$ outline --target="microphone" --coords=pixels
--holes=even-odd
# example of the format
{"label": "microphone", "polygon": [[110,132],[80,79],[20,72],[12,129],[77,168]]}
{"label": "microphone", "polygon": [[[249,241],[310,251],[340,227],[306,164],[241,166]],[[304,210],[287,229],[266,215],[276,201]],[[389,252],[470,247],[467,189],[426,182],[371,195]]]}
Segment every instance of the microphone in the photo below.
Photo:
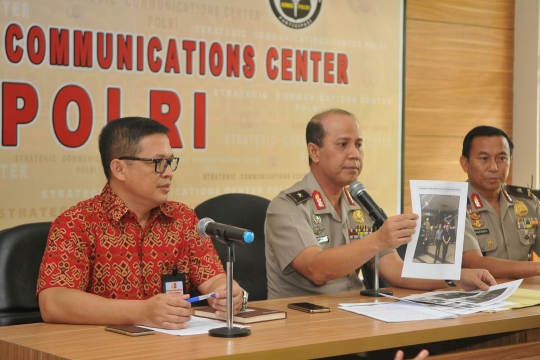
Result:
{"label": "microphone", "polygon": [[227,241],[231,241],[244,244],[248,244],[254,241],[254,234],[252,231],[236,227],[215,222],[215,221],[209,218],[202,218],[197,225],[197,231],[200,236],[207,238],[212,237],[221,242],[228,245]]}
{"label": "microphone", "polygon": [[370,217],[373,221],[377,228],[381,227],[387,218],[387,216],[383,210],[383,209],[378,206],[366,191],[364,185],[357,181],[355,181],[350,184],[349,188],[349,192],[353,197],[356,202],[364,206],[368,212]]}

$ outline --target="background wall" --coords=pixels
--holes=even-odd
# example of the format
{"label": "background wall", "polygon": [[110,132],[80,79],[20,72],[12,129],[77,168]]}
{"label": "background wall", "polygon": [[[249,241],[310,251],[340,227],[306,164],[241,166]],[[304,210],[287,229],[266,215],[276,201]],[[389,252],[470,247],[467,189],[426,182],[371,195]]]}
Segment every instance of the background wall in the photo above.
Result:
{"label": "background wall", "polygon": [[335,107],[347,109],[359,117],[365,141],[365,169],[359,178],[391,216],[400,211],[401,187],[402,45],[404,1],[388,0],[337,1],[303,0],[294,3],[290,0],[200,0],[196,1],[166,0],[24,0],[2,2],[0,13],[0,229],[23,223],[52,220],[67,208],[100,192],[105,183],[97,147],[97,137],[105,123],[121,116],[149,116],[167,125],[174,155],[180,157],[180,166],[172,182],[169,198],[194,207],[206,199],[225,193],[250,193],[271,199],[303,177],[309,171],[305,139],[305,124],[316,112]]}
{"label": "background wall", "polygon": [[[469,130],[478,125],[487,124],[502,128],[512,137],[513,82],[514,16],[514,0],[440,0],[434,1],[408,0],[406,8],[406,42],[404,142],[404,212],[411,211],[409,179],[466,181],[466,176],[459,163],[463,138]],[[508,182],[513,182],[510,175]]]}

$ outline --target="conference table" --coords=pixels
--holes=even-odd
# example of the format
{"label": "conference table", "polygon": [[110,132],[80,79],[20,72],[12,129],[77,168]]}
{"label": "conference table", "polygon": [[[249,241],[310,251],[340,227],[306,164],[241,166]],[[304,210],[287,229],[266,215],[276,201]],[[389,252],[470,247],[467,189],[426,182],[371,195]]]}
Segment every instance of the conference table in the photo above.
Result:
{"label": "conference table", "polygon": [[[251,324],[251,336],[235,338],[220,338],[207,335],[177,336],[160,333],[146,336],[132,337],[105,331],[103,326],[54,324],[38,323],[0,327],[0,359],[218,359],[231,356],[236,359],[306,359],[355,354],[356,358],[392,359],[396,349],[405,349],[407,357],[412,357],[422,348],[428,349],[435,359],[502,359],[531,358],[540,353],[540,306],[536,306],[493,313],[479,313],[462,316],[452,319],[388,323],[338,309],[339,303],[371,302],[378,298],[361,296],[356,292],[332,294],[250,302],[254,306],[287,311],[287,319],[269,321]],[[311,302],[332,308],[329,313],[310,314],[286,308],[288,303],[303,301]],[[521,288],[540,290],[540,276],[524,279]],[[423,292],[392,288],[395,296],[401,297]],[[498,280],[502,283],[510,280]]]}

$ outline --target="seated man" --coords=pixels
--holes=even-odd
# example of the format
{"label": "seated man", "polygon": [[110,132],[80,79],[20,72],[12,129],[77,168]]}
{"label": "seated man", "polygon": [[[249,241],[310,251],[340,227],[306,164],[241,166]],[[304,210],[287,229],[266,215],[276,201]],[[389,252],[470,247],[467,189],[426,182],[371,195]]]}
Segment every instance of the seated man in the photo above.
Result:
{"label": "seated man", "polygon": [[[362,289],[363,285],[358,277],[357,270],[380,252],[380,275],[392,285],[407,288],[430,290],[449,286],[444,280],[433,280],[401,278],[403,262],[394,249],[410,241],[415,230],[417,214],[405,214],[389,217],[378,231],[370,233],[372,223],[365,208],[356,204],[345,186],[356,180],[362,170],[363,162],[362,136],[357,121],[353,115],[343,110],[333,109],[318,114],[307,124],[306,139],[311,171],[302,180],[278,195],[269,205],[265,224],[268,295],[270,299],[314,294],[329,293]],[[477,288],[486,289],[496,282],[486,270],[462,270],[460,286],[469,290]],[[354,230],[359,226],[369,231],[360,232]]]}
{"label": "seated man", "polygon": [[506,185],[505,182],[509,173],[514,145],[507,134],[502,130],[491,126],[478,126],[470,131],[465,137],[460,162],[469,179],[468,200],[469,221],[472,225],[477,238],[476,248],[468,251],[464,249],[463,260],[463,267],[475,268],[479,267],[487,269],[497,278],[521,278],[540,275],[540,262],[527,261],[532,248],[538,255],[540,249],[538,221],[540,217],[540,206],[538,200],[528,188]]}
{"label": "seated man", "polygon": [[[99,138],[99,148],[107,182],[101,194],[77,204],[60,215],[52,224],[38,279],[37,296],[44,322],[84,324],[136,324],[169,329],[184,329],[190,319],[190,303],[186,301],[190,289],[196,288],[202,294],[216,292],[215,299],[209,299],[209,304],[218,310],[219,315],[226,315],[226,278],[223,267],[211,241],[198,235],[196,229],[198,220],[194,211],[183,204],[167,200],[174,171],[177,167],[179,159],[174,157],[167,134],[169,129],[155,120],[136,117],[113,120],[103,128]],[[185,275],[186,288],[183,294],[162,294],[162,274],[171,274],[174,270]],[[241,289],[235,283],[233,290],[235,311],[239,311],[242,301]]]}

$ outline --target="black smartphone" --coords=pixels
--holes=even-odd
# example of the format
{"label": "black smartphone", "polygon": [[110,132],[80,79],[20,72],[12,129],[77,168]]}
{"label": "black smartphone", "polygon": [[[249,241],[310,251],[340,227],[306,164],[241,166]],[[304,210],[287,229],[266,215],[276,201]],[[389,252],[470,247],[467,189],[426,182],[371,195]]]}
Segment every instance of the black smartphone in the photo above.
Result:
{"label": "black smartphone", "polygon": [[299,303],[292,303],[288,304],[289,308],[305,312],[312,313],[317,313],[330,312],[330,308],[319,305],[307,302],[301,302]]}
{"label": "black smartphone", "polygon": [[134,325],[110,325],[105,327],[105,330],[122,334],[130,336],[135,336],[150,335],[155,333],[155,331],[153,330],[148,329],[139,327]]}

